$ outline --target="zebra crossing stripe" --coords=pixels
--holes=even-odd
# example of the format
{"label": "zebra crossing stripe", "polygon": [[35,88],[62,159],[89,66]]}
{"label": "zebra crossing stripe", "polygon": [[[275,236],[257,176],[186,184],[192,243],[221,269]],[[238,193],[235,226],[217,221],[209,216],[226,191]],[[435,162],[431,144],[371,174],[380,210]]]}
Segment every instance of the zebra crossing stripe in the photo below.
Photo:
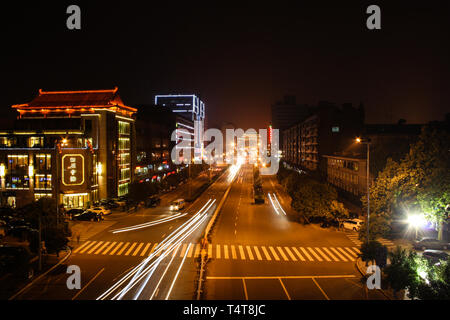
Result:
{"label": "zebra crossing stripe", "polygon": [[149,247],[150,247],[151,243],[147,243],[147,244],[144,248],[140,255],[140,256],[144,256]]}
{"label": "zebra crossing stripe", "polygon": [[342,260],[345,261],[349,261],[339,253],[335,248],[331,247],[330,249]]}
{"label": "zebra crossing stripe", "polygon": [[216,258],[218,259],[222,258],[221,257],[220,245],[218,243],[216,246]]}
{"label": "zebra crossing stripe", "polygon": [[346,249],[350,254],[356,258],[357,256],[357,254],[349,248],[347,247],[345,247],[345,251]]}
{"label": "zebra crossing stripe", "polygon": [[269,246],[269,249],[274,257],[276,261],[280,261],[280,260],[273,247],[271,246]]}
{"label": "zebra crossing stripe", "polygon": [[136,256],[144,244],[145,243],[140,243],[138,247],[136,249],[132,255],[132,256]]}
{"label": "zebra crossing stripe", "polygon": [[158,244],[159,243],[155,243],[149,253],[150,256],[155,250]]}
{"label": "zebra crossing stripe", "polygon": [[278,246],[277,248],[280,254],[284,260],[285,261],[289,261],[289,260],[285,254],[284,253],[281,247]]}
{"label": "zebra crossing stripe", "polygon": [[355,258],[351,256],[345,251],[341,248],[340,247],[336,248],[343,253],[350,261],[355,261]]}
{"label": "zebra crossing stripe", "polygon": [[191,258],[194,250],[194,245],[191,245],[188,252],[187,257]]}
{"label": "zebra crossing stripe", "polygon": [[313,248],[318,252],[320,252],[318,253],[326,259],[324,260],[331,261],[331,259],[320,250],[321,249],[317,247]]}
{"label": "zebra crossing stripe", "polygon": [[307,247],[307,248],[314,256],[318,261],[322,262],[323,260],[320,256],[316,254],[316,253],[311,247]]}
{"label": "zebra crossing stripe", "polygon": [[306,261],[306,260],[300,253],[297,249],[298,248],[292,247],[293,250],[301,260],[302,261]]}
{"label": "zebra crossing stripe", "polygon": [[254,257],[251,251],[250,246],[246,246],[247,252],[249,256],[250,261],[251,260],[254,260]]}
{"label": "zebra crossing stripe", "polygon": [[229,259],[228,248],[228,246],[226,245],[224,245],[224,257],[225,259]]}
{"label": "zebra crossing stripe", "polygon": [[115,246],[117,242],[113,242],[106,250],[102,252],[102,255],[106,255],[113,247],[114,246]]}
{"label": "zebra crossing stripe", "polygon": [[296,257],[295,257],[288,247],[284,247],[284,248],[293,261],[297,261]]}
{"label": "zebra crossing stripe", "polygon": [[125,256],[128,256],[137,244],[137,242],[134,242],[125,254]]}
{"label": "zebra crossing stripe", "polygon": [[185,254],[187,248],[187,244],[183,244],[182,250],[181,250],[180,254],[180,258],[182,258]]}
{"label": "zebra crossing stripe", "polygon": [[114,255],[117,250],[121,248],[120,247],[125,243],[121,242],[110,252],[110,255]]}
{"label": "zebra crossing stripe", "polygon": [[237,259],[237,256],[236,251],[234,245],[231,245],[232,258],[235,259]]}
{"label": "zebra crossing stripe", "polygon": [[212,257],[213,256],[212,251],[212,244],[208,244],[208,257]]}
{"label": "zebra crossing stripe", "polygon": [[197,244],[196,247],[194,257],[197,258],[199,256],[200,252],[200,244]]}
{"label": "zebra crossing stripe", "polygon": [[336,258],[333,254],[334,253],[332,253],[328,250],[329,249],[324,247],[322,248],[330,257],[331,255],[331,257],[334,261],[338,261],[340,260]]}
{"label": "zebra crossing stripe", "polygon": [[239,247],[239,251],[241,256],[241,259],[244,260],[246,259],[244,251],[242,246],[241,245],[237,246]]}
{"label": "zebra crossing stripe", "polygon": [[117,254],[117,255],[121,255],[123,253],[130,243],[131,242],[126,242],[122,248]]}
{"label": "zebra crossing stripe", "polygon": [[83,248],[90,243],[92,242],[90,241],[88,241],[86,242],[79,247],[74,250],[73,253],[77,253],[79,251]]}
{"label": "zebra crossing stripe", "polygon": [[89,245],[83,248],[79,253],[81,254],[85,252],[96,243],[96,241],[92,241]]}
{"label": "zebra crossing stripe", "polygon": [[97,255],[98,254],[105,249],[108,244],[110,244],[110,242],[106,242],[93,254]]}
{"label": "zebra crossing stripe", "polygon": [[314,260],[303,247],[300,247],[300,248],[303,253],[307,257],[309,261],[314,261]]}
{"label": "zebra crossing stripe", "polygon": [[262,259],[262,257],[259,251],[257,246],[253,246],[255,252],[257,257],[257,259],[261,261]]}
{"label": "zebra crossing stripe", "polygon": [[101,245],[103,244],[103,241],[98,242],[92,249],[91,249],[86,253],[90,254],[95,250]]}

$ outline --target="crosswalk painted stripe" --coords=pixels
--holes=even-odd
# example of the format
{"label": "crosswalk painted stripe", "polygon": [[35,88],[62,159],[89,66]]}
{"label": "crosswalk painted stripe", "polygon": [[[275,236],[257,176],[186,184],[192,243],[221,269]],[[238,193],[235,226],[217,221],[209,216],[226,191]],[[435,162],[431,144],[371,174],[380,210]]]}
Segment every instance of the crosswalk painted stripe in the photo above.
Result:
{"label": "crosswalk painted stripe", "polygon": [[231,245],[232,258],[235,259],[237,259],[237,256],[236,251],[234,245]]}
{"label": "crosswalk painted stripe", "polygon": [[337,251],[334,247],[330,247],[330,251],[331,250],[342,260],[347,262],[348,260]]}
{"label": "crosswalk painted stripe", "polygon": [[307,248],[314,256],[318,261],[322,262],[324,260],[318,255],[317,254],[311,247],[307,247]]}
{"label": "crosswalk painted stripe", "polygon": [[194,250],[194,244],[192,244],[189,249],[187,256],[187,257],[191,258]]}
{"label": "crosswalk painted stripe", "polygon": [[199,256],[201,247],[199,243],[198,245],[197,243],[194,256],[195,258]]}
{"label": "crosswalk painted stripe", "polygon": [[92,242],[90,241],[88,241],[86,242],[79,247],[74,250],[73,253],[77,253],[79,251],[83,248],[90,243]]}
{"label": "crosswalk painted stripe", "polygon": [[102,255],[106,255],[116,244],[118,242],[113,242],[107,249],[102,252]]}
{"label": "crosswalk painted stripe", "polygon": [[180,258],[184,257],[186,250],[188,245],[187,244],[183,244],[182,250],[181,250],[180,254]]}
{"label": "crosswalk painted stripe", "polygon": [[353,251],[349,248],[347,247],[344,248],[353,256],[356,257],[359,256]]}
{"label": "crosswalk painted stripe", "polygon": [[284,261],[289,261],[288,257],[286,256],[281,247],[277,246],[277,249],[281,255]]}
{"label": "crosswalk painted stripe", "polygon": [[216,258],[218,259],[222,258],[221,257],[220,245],[218,243],[216,246]]}
{"label": "crosswalk painted stripe", "polygon": [[89,245],[83,248],[79,253],[81,254],[85,252],[96,243],[97,243],[96,241],[92,241]]}
{"label": "crosswalk painted stripe", "polygon": [[144,248],[140,255],[140,256],[144,256],[149,247],[150,247],[151,243],[147,243],[147,244]]}
{"label": "crosswalk painted stripe", "polygon": [[317,247],[313,248],[322,256],[324,257],[326,261],[331,261],[331,259],[320,250],[321,249]]}
{"label": "crosswalk painted stripe", "polygon": [[106,242],[93,254],[97,255],[98,254],[106,248],[106,246],[110,244],[109,240],[108,242]]}
{"label": "crosswalk painted stripe", "polygon": [[284,247],[284,248],[293,261],[297,261],[296,257],[295,257],[288,247]]}
{"label": "crosswalk painted stripe", "polygon": [[274,257],[276,261],[280,261],[280,259],[276,253],[273,247],[271,246],[269,246],[269,249]]}
{"label": "crosswalk painted stripe", "polygon": [[257,259],[261,261],[262,259],[262,257],[259,251],[257,246],[253,246],[255,252],[257,257]]}
{"label": "crosswalk painted stripe", "polygon": [[159,243],[155,243],[149,253],[149,256],[154,252],[158,244]]}
{"label": "crosswalk painted stripe", "polygon": [[251,251],[250,246],[246,246],[247,252],[249,256],[250,261],[251,260],[254,260],[254,257]]}
{"label": "crosswalk painted stripe", "polygon": [[328,248],[323,247],[322,249],[326,252],[327,252],[328,255],[332,257],[331,258],[335,261],[339,261],[340,260],[336,258],[333,254],[334,253],[331,253],[328,249]]}
{"label": "crosswalk painted stripe", "polygon": [[350,255],[344,250],[342,248],[338,247],[337,249],[343,253],[350,261],[355,261],[355,258]]}
{"label": "crosswalk painted stripe", "polygon": [[211,257],[213,256],[212,251],[212,244],[208,244],[208,256]]}
{"label": "crosswalk painted stripe", "polygon": [[103,244],[103,241],[98,242],[92,249],[91,249],[86,253],[90,254],[100,246]]}
{"label": "crosswalk painted stripe", "polygon": [[309,254],[303,247],[300,247],[300,248],[303,253],[308,259],[310,261],[314,261],[314,260]]}
{"label": "crosswalk painted stripe", "polygon": [[120,247],[125,243],[121,242],[116,246],[115,247],[112,251],[111,251],[109,255],[114,255],[117,250],[121,248]]}
{"label": "crosswalk painted stripe", "polygon": [[134,242],[125,254],[125,256],[128,256],[137,244],[137,242]]}
{"label": "crosswalk painted stripe", "polygon": [[239,248],[240,255],[242,260],[246,260],[245,254],[242,246],[240,245],[238,246]]}
{"label": "crosswalk painted stripe", "polygon": [[300,253],[297,249],[298,248],[292,247],[293,250],[301,260],[302,261],[306,261],[306,260]]}
{"label": "crosswalk painted stripe", "polygon": [[228,246],[229,245],[224,245],[224,257],[225,259],[229,259]]}
{"label": "crosswalk painted stripe", "polygon": [[138,247],[136,249],[132,255],[132,256],[136,256],[144,244],[145,243],[140,243]]}
{"label": "crosswalk painted stripe", "polygon": [[117,254],[117,255],[121,255],[130,244],[130,242],[126,242],[122,248]]}
{"label": "crosswalk painted stripe", "polygon": [[265,246],[262,246],[262,249],[265,256],[267,260],[271,261],[272,260]]}

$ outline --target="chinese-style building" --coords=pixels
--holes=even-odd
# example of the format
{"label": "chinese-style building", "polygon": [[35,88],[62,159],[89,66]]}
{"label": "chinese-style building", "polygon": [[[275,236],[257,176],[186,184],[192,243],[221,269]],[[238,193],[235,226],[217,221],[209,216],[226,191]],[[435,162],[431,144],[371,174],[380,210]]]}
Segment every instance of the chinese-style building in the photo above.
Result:
{"label": "chinese-style building", "polygon": [[1,204],[19,207],[42,197],[53,197],[67,208],[85,208],[99,200],[128,194],[128,185],[132,182],[135,154],[135,114],[137,109],[125,105],[118,94],[117,87],[111,90],[65,91],[42,91],[29,103],[12,106],[19,114],[12,130],[0,132],[0,154]]}

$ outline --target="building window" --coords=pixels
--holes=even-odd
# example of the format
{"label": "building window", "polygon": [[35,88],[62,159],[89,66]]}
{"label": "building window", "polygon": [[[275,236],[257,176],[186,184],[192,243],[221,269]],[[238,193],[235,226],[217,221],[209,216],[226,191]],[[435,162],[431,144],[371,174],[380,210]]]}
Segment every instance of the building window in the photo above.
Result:
{"label": "building window", "polygon": [[35,201],[37,201],[42,198],[52,198],[52,194],[50,193],[35,193],[34,195]]}
{"label": "building window", "polygon": [[122,180],[126,180],[131,178],[130,173],[130,168],[125,168],[120,170],[120,178],[121,182]]}
{"label": "building window", "polygon": [[118,124],[119,130],[119,134],[124,135],[129,135],[130,133],[130,123],[121,121],[119,121]]}
{"label": "building window", "polygon": [[25,170],[27,173],[28,167],[28,163],[29,159],[28,155],[8,155],[8,170]]}
{"label": "building window", "polygon": [[119,150],[129,150],[130,148],[130,139],[128,138],[119,138]]}
{"label": "building window", "polygon": [[340,131],[340,127],[338,126],[333,126],[332,128],[332,132],[335,133],[339,133]]}
{"label": "building window", "polygon": [[28,189],[29,187],[29,177],[27,176],[16,176],[10,175],[6,177],[6,188],[9,189]]}
{"label": "building window", "polygon": [[44,137],[30,137],[28,140],[28,147],[31,148],[38,148],[43,147],[44,143]]}
{"label": "building window", "polygon": [[119,165],[126,166],[124,165],[129,165],[130,163],[130,153],[122,153],[119,155],[120,159]]}
{"label": "building window", "polygon": [[128,189],[129,183],[125,183],[123,184],[119,184],[118,191],[118,196],[122,196],[128,194]]}
{"label": "building window", "polygon": [[35,189],[44,189],[48,190],[49,188],[51,191],[52,187],[52,175],[50,174],[44,175],[46,174],[36,174],[35,177]]}
{"label": "building window", "polygon": [[4,137],[0,137],[0,147],[13,147],[11,146],[15,145],[15,139],[13,138]]}
{"label": "building window", "polygon": [[37,172],[43,172],[50,171],[51,169],[51,155],[49,154],[36,154],[34,160],[34,165]]}

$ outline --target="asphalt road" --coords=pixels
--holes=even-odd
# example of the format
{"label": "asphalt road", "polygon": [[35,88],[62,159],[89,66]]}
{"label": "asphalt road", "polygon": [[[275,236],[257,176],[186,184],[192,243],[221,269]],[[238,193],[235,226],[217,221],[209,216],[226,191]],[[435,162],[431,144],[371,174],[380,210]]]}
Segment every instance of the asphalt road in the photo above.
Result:
{"label": "asphalt road", "polygon": [[[198,243],[207,222],[230,183],[229,175],[227,171],[193,203],[177,214],[169,211],[167,204],[151,209],[144,209],[132,214],[119,214],[108,217],[106,221],[115,223],[75,246],[71,256],[64,264],[33,284],[15,299],[55,299],[59,300],[129,299],[193,299],[195,294],[195,283],[197,279],[197,258],[200,253]],[[66,272],[68,265],[80,266],[81,274],[81,290],[68,290],[66,283],[69,276]],[[168,199],[183,197],[178,191],[167,196]]]}
{"label": "asphalt road", "polygon": [[255,205],[252,196],[252,170],[249,165],[242,169],[231,190],[222,210],[212,236],[213,251],[207,267],[207,275],[203,298],[208,300],[235,299],[243,300],[266,299],[383,299],[383,295],[375,291],[367,291],[355,267],[355,261],[358,249],[355,245],[344,233],[320,228],[314,225],[305,226],[289,221],[284,213],[289,209],[289,200],[277,183],[275,177],[263,177],[263,187],[266,195],[265,204]]}

